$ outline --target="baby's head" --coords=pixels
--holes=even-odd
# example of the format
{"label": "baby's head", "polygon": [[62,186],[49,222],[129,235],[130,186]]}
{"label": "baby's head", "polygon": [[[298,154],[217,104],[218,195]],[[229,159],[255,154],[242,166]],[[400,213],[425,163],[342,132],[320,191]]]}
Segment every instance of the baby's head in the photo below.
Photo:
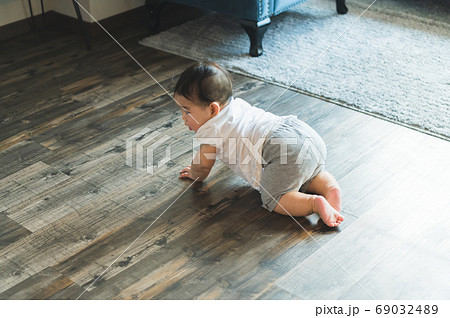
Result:
{"label": "baby's head", "polygon": [[186,69],[181,75],[175,87],[174,94],[174,98],[181,108],[183,120],[190,130],[196,131],[207,121],[218,114],[230,102],[232,95],[232,82],[230,74],[224,69],[217,64],[212,62],[198,62]]}

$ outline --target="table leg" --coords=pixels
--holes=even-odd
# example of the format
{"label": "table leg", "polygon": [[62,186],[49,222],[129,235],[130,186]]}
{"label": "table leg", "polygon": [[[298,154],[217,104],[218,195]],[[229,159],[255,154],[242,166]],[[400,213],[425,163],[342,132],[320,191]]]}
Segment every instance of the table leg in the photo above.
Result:
{"label": "table leg", "polygon": [[31,17],[32,23],[33,32],[34,30],[35,32],[36,28],[33,12],[31,2],[31,0],[28,0]]}
{"label": "table leg", "polygon": [[41,8],[42,16],[43,26],[45,29],[45,18],[44,7],[43,0],[41,0]]}
{"label": "table leg", "polygon": [[77,1],[73,0],[72,0],[77,16],[82,34],[85,40],[87,48],[90,49],[91,47],[91,45],[87,34],[84,27],[83,22],[83,21],[78,3]]}

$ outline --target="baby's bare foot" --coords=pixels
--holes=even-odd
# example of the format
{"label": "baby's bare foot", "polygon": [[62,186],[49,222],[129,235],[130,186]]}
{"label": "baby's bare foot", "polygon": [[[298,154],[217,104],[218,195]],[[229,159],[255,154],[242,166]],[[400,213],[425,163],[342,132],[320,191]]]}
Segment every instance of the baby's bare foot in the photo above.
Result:
{"label": "baby's bare foot", "polygon": [[328,191],[324,197],[328,202],[336,211],[340,212],[341,210],[341,191],[339,187],[331,187]]}
{"label": "baby's bare foot", "polygon": [[342,215],[332,207],[324,197],[320,196],[315,196],[314,199],[314,207],[313,211],[316,212],[325,224],[331,227],[335,227],[339,225],[344,219]]}

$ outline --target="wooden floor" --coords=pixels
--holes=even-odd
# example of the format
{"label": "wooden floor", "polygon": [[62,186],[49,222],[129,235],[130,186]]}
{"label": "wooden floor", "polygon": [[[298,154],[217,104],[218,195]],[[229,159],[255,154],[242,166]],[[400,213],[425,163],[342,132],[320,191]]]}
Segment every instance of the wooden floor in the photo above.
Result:
{"label": "wooden floor", "polygon": [[[291,91],[286,92],[270,110],[279,115],[294,114],[314,127],[324,139],[328,148],[327,167],[342,186],[344,222],[338,230],[329,229],[314,216],[296,219],[267,212],[262,208],[259,193],[219,162],[204,183],[195,185],[178,179],[178,172],[192,160],[192,133],[185,128],[175,104],[111,39],[97,39],[91,52],[86,51],[81,36],[61,31],[47,31],[22,36],[0,44],[0,299],[170,299],[448,299],[450,295],[450,244],[448,232],[450,217],[450,142]],[[178,74],[193,61],[138,45],[137,41],[148,34],[145,26],[129,26],[113,35],[171,92]],[[165,144],[171,146],[171,161],[151,174],[126,165],[126,140],[146,127],[171,137]],[[234,74],[235,94],[264,109],[284,90],[279,87]],[[165,155],[163,146],[156,157]]]}

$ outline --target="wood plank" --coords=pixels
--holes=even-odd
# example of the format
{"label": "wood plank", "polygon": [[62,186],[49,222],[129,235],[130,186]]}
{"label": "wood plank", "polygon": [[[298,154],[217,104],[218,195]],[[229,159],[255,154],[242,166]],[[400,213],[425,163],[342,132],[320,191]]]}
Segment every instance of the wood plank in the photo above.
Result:
{"label": "wood plank", "polygon": [[39,161],[0,180],[0,197],[2,201],[1,211],[9,214],[9,209],[13,207],[29,201],[35,195],[43,192],[53,187],[67,179],[68,176],[57,171],[44,163]]}
{"label": "wood plank", "polygon": [[[448,299],[450,295],[450,261],[444,259],[429,251],[418,247],[413,244],[404,244],[390,252],[387,256],[382,259],[380,263],[364,276],[359,282],[375,299],[398,300],[404,300],[408,299],[415,300],[419,299],[428,300],[432,299],[437,300]],[[362,295],[359,285],[354,285],[339,298],[342,299],[359,299]]]}
{"label": "wood plank", "polygon": [[24,237],[25,237],[32,232],[22,226],[18,223],[7,216],[3,213],[0,213],[0,249]]}
{"label": "wood plank", "polygon": [[7,258],[7,254],[2,252],[8,247],[14,244],[13,243],[4,248],[3,247],[0,257],[0,268],[2,269],[1,273],[2,277],[0,287],[0,293],[14,286],[18,283],[27,279],[36,273],[36,272],[28,268],[22,264],[18,264],[12,261]]}
{"label": "wood plank", "polygon": [[[83,248],[91,242],[93,237],[101,236],[111,230],[111,222],[116,225],[121,223],[121,216],[125,216],[129,215],[125,209],[118,207],[116,203],[100,201],[101,202],[95,202],[96,210],[89,209],[89,206],[79,212],[76,219],[74,214],[70,214],[44,227],[22,239],[10,244],[2,249],[2,255],[8,255],[8,262],[4,262],[0,259],[2,270],[0,276],[3,283],[0,287],[1,292],[19,283],[25,279],[60,260],[70,256],[73,252]],[[14,270],[10,264],[21,264],[22,271],[22,275],[18,276],[11,275],[10,272]],[[106,224],[105,220],[110,220],[110,224]],[[69,217],[73,218],[68,220]]]}
{"label": "wood plank", "polygon": [[[343,231],[339,236],[329,241],[314,253],[294,267],[282,277],[274,282],[275,285],[288,291],[303,299],[337,299],[376,266],[381,259],[403,243],[394,237],[381,232],[379,228],[374,227],[372,223],[358,219],[352,227],[359,227],[361,231]],[[365,299],[372,299],[371,293],[367,293],[365,285],[360,289],[365,293],[360,296]],[[351,241],[351,250],[348,246]]]}
{"label": "wood plank", "polygon": [[30,199],[34,194],[23,186],[12,180],[8,182],[3,182],[0,191],[0,197],[1,201],[0,210],[3,214],[9,209],[21,203]]}
{"label": "wood plank", "polygon": [[41,161],[41,159],[51,155],[52,152],[48,149],[33,141],[23,141],[4,151],[0,152],[0,159],[2,163],[0,166],[0,178],[3,178],[7,176],[17,172],[31,165]]}
{"label": "wood plank", "polygon": [[270,284],[268,288],[261,293],[256,299],[259,300],[300,300],[300,298],[277,286],[273,284]]}
{"label": "wood plank", "polygon": [[70,287],[72,295],[73,295],[75,289],[80,293],[82,292],[82,288],[73,283],[71,280],[63,276],[51,267],[48,267],[37,273],[25,280],[0,294],[0,299],[10,299],[8,300],[17,299],[24,300],[29,299],[33,300],[54,299],[67,299],[67,291]]}
{"label": "wood plank", "polygon": [[38,162],[1,180],[0,181],[0,196],[5,198],[2,202],[2,211],[11,218],[29,230],[34,231],[50,223],[55,219],[61,217],[62,213],[67,207],[52,215],[48,213],[47,209],[49,203],[53,202],[46,193],[51,192],[53,188],[70,177],[60,172],[41,162]]}

